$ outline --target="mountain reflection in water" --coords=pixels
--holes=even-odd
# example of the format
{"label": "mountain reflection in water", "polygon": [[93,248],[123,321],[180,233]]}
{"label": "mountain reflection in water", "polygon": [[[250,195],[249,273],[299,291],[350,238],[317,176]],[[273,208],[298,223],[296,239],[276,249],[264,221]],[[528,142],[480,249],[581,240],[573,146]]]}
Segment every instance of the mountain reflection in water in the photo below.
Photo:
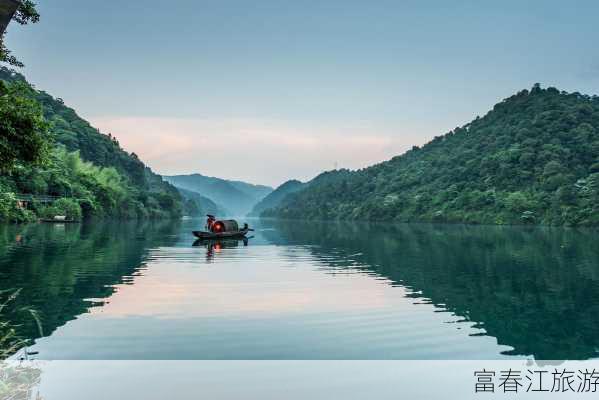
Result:
{"label": "mountain reflection in water", "polygon": [[[189,233],[198,221],[11,226],[0,227],[0,289],[23,288],[6,317],[18,323],[19,334],[36,340],[40,356],[75,358],[99,357],[210,358],[459,358],[531,356],[540,359],[587,359],[597,356],[599,332],[598,306],[599,302],[599,255],[596,245],[597,231],[572,229],[411,224],[363,224],[272,220],[255,222],[255,236],[248,241],[194,242]],[[41,313],[45,337],[41,340],[34,321],[16,311],[30,305]],[[152,331],[159,326],[164,332]]]}
{"label": "mountain reflection in water", "polygon": [[552,360],[571,359],[585,359],[596,357],[599,341],[599,250],[597,242],[599,232],[592,230],[579,230],[559,228],[407,224],[354,224],[337,222],[319,223],[295,223],[270,221],[277,231],[273,231],[273,241],[281,240],[287,243],[311,244],[310,250],[333,269],[345,269],[349,256],[366,272],[387,278],[392,285],[403,286],[412,290],[412,297],[422,299],[475,323],[489,335],[497,338],[498,343],[510,346],[515,349],[503,353],[511,355],[532,355],[538,359]]}

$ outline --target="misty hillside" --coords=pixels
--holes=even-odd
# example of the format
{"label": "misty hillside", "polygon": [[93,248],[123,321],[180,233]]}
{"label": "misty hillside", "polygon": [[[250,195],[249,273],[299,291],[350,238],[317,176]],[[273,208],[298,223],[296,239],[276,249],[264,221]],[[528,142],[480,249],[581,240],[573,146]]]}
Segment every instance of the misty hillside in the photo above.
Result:
{"label": "misty hillside", "polygon": [[219,206],[210,199],[204,196],[199,193],[189,190],[181,188],[177,188],[177,189],[185,200],[188,201],[190,200],[196,202],[198,209],[194,216],[205,216],[206,214],[219,215],[229,215],[230,213],[225,209]]}
{"label": "misty hillside", "polygon": [[354,219],[483,223],[493,224],[534,223],[553,225],[599,225],[599,97],[562,92],[554,88],[542,89],[536,84],[531,90],[524,90],[495,105],[486,115],[433,140],[421,148],[417,147],[388,161],[357,171],[335,171],[322,174],[310,183],[305,189],[287,196],[277,208],[265,211],[262,215],[289,218],[328,219]]}
{"label": "misty hillside", "polygon": [[239,181],[228,180],[227,182],[242,192],[255,199],[262,199],[272,192],[273,188],[269,186],[261,185],[257,185]]}
{"label": "misty hillside", "polygon": [[165,176],[163,178],[168,182],[179,188],[196,192],[208,198],[228,212],[228,216],[244,216],[251,211],[252,207],[269,193],[272,191],[272,188],[261,185],[255,185],[238,181],[231,181],[213,177],[209,177],[198,174],[185,175]]}
{"label": "misty hillside", "polygon": [[268,209],[277,207],[283,200],[288,194],[294,193],[304,188],[307,184],[303,183],[298,180],[289,180],[282,184],[273,191],[271,192],[255,205],[249,215],[252,216],[258,216],[264,211]]}

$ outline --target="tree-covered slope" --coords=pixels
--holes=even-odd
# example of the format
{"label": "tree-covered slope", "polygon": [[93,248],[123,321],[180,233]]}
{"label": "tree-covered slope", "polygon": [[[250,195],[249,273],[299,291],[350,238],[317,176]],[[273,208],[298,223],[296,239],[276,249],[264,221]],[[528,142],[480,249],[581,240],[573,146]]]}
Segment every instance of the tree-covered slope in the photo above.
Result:
{"label": "tree-covered slope", "polygon": [[245,215],[251,210],[253,206],[272,190],[272,188],[259,185],[254,185],[238,181],[231,181],[219,178],[206,176],[199,174],[164,176],[164,179],[177,187],[199,193],[203,196],[210,199],[230,213],[229,216],[241,216]]}
{"label": "tree-covered slope", "polygon": [[195,213],[190,213],[194,216],[204,216],[205,214],[220,215],[227,215],[230,213],[219,206],[207,197],[203,196],[199,193],[187,189],[177,188],[183,197],[187,201],[192,201],[199,207]]}
{"label": "tree-covered slope", "polygon": [[296,192],[304,188],[306,184],[303,183],[298,180],[290,180],[285,182],[278,187],[267,195],[255,205],[252,210],[249,214],[251,216],[258,216],[264,211],[268,209],[277,207],[283,200],[288,194]]}
{"label": "tree-covered slope", "polygon": [[[43,117],[49,124],[51,137],[47,138],[52,144],[51,154],[43,165],[33,165],[24,159],[9,171],[0,174],[0,220],[27,220],[33,217],[14,208],[15,198],[9,193],[22,193],[63,197],[68,199],[59,203],[64,209],[38,210],[35,204],[33,211],[38,216],[52,216],[45,214],[73,212],[73,217],[84,217],[153,218],[176,217],[181,216],[183,204],[181,196],[177,189],[152,172],[134,153],[130,154],[123,150],[115,138],[101,133],[80,117],[59,98],[55,98],[45,92],[32,89],[23,76],[5,67],[0,67],[0,79],[9,85],[24,85],[29,88],[27,94],[41,106]],[[82,212],[76,211],[78,205]]]}
{"label": "tree-covered slope", "polygon": [[[64,145],[68,151],[79,151],[80,155],[83,160],[91,162],[100,167],[113,167],[120,173],[128,177],[135,185],[149,187],[153,181],[146,176],[152,174],[134,153],[130,154],[122,149],[114,136],[101,134],[98,129],[93,127],[85,120],[78,116],[74,110],[66,106],[62,99],[53,97],[44,91],[36,91],[35,98],[42,106],[45,119],[52,124],[52,132],[57,143]],[[0,67],[0,79],[9,82],[26,82],[25,77],[8,68]]]}
{"label": "tree-covered slope", "polygon": [[524,90],[498,104],[486,115],[433,140],[421,148],[417,147],[388,161],[357,171],[338,171],[318,176],[306,189],[286,197],[284,202],[276,209],[267,210],[263,215],[290,218],[325,219],[358,219],[412,221],[435,221],[501,224],[516,223],[535,223],[555,225],[599,225],[599,97],[562,92],[554,88],[542,89],[536,84],[531,91]]}

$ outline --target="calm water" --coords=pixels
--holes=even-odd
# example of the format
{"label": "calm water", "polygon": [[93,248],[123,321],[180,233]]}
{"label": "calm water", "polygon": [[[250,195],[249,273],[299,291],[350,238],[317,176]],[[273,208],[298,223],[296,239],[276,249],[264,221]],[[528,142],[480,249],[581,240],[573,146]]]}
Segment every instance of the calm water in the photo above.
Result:
{"label": "calm water", "polygon": [[[543,359],[585,359],[596,357],[599,345],[599,248],[597,231],[537,228],[321,223],[254,221],[256,232],[249,241],[195,244],[189,232],[202,224],[194,220],[181,222],[66,225],[35,225],[20,227],[0,227],[0,289],[23,288],[11,309],[10,318],[21,323],[19,334],[36,340],[30,351],[37,351],[39,359],[485,359],[519,357]],[[43,335],[39,334],[34,320],[18,308],[32,305],[42,315]]]}

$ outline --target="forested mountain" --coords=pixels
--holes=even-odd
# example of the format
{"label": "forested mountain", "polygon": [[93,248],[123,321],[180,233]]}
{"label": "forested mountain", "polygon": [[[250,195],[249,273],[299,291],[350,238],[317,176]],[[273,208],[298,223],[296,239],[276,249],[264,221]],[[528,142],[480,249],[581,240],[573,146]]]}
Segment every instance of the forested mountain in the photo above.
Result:
{"label": "forested mountain", "polygon": [[196,192],[210,199],[227,211],[229,216],[244,216],[251,210],[253,206],[265,196],[272,191],[271,187],[259,185],[254,185],[238,181],[231,181],[214,177],[210,177],[199,174],[186,175],[164,176],[164,179],[179,188]]}
{"label": "forested mountain", "polygon": [[288,194],[296,192],[304,188],[306,184],[303,183],[297,180],[290,180],[285,182],[278,187],[273,191],[266,196],[254,206],[252,210],[249,215],[252,216],[258,216],[264,211],[268,209],[277,207],[283,200]]}
{"label": "forested mountain", "polygon": [[328,219],[353,219],[456,222],[497,224],[532,223],[555,225],[599,225],[599,97],[562,92],[554,88],[543,89],[537,84],[530,91],[524,90],[502,101],[484,116],[433,140],[421,148],[417,147],[388,161],[357,171],[338,171],[322,174],[303,190],[288,196],[278,208],[265,211],[262,215],[289,218]]}
{"label": "forested mountain", "polygon": [[[17,221],[32,219],[36,214],[44,216],[60,213],[75,218],[87,217],[154,218],[177,217],[182,214],[183,201],[177,189],[152,172],[134,153],[130,154],[123,150],[115,138],[101,133],[80,117],[59,98],[55,98],[42,91],[35,90],[28,84],[23,76],[5,67],[0,67],[0,79],[11,86],[24,88],[26,95],[38,103],[45,120],[49,123],[52,148],[44,166],[35,166],[23,161],[9,171],[4,171],[0,177],[0,219]],[[65,197],[53,207],[43,210],[35,204],[33,210],[14,209],[15,200],[10,193],[22,193]]]}

